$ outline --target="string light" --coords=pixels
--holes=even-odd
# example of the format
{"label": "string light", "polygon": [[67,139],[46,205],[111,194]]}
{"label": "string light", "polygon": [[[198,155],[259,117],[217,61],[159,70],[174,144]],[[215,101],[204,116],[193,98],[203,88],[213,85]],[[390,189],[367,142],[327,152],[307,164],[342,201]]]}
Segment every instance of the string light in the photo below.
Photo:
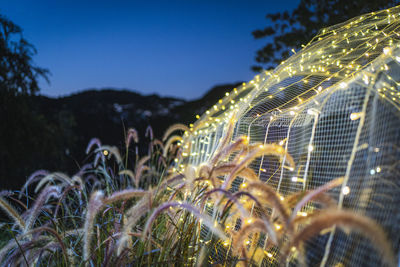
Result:
{"label": "string light", "polygon": [[343,186],[342,193],[344,195],[348,195],[350,192],[350,187],[346,186],[344,188]]}
{"label": "string light", "polygon": [[273,256],[274,255],[268,252],[265,252],[265,253],[268,258],[272,258]]}
{"label": "string light", "polygon": [[[188,137],[194,137],[195,142],[188,138],[185,144],[192,142],[190,147],[184,146],[187,152],[183,152],[184,161],[201,163],[213,156],[218,149],[220,138],[233,115],[235,125],[232,140],[244,134],[251,134],[252,141],[279,144],[283,152],[289,152],[284,146],[288,140],[281,140],[283,130],[292,129],[290,136],[296,137],[290,143],[290,150],[296,151],[292,157],[299,161],[295,164],[297,172],[288,174],[284,169],[295,171],[293,167],[287,167],[287,161],[279,166],[282,173],[280,178],[290,182],[306,184],[299,172],[306,169],[306,163],[312,162],[313,157],[308,157],[316,145],[318,154],[325,155],[324,145],[318,145],[321,139],[320,132],[316,133],[318,140],[313,140],[299,135],[303,129],[308,133],[310,120],[318,121],[321,117],[329,123],[345,116],[347,125],[356,126],[352,121],[367,119],[364,112],[351,112],[361,107],[355,103],[346,102],[346,113],[342,110],[331,116],[332,104],[326,100],[337,100],[330,97],[337,96],[339,100],[344,94],[354,96],[354,85],[374,90],[379,97],[379,101],[388,101],[400,110],[400,96],[397,79],[391,79],[388,71],[394,61],[400,63],[400,56],[397,51],[400,35],[396,32],[383,31],[389,21],[384,22],[381,13],[376,13],[377,17],[372,25],[370,16],[361,17],[342,27],[326,29],[309,44],[304,46],[306,50],[296,51],[292,49],[292,53],[297,53],[295,60],[289,60],[272,72],[266,71],[255,77],[246,87],[246,82],[229,92],[201,116],[196,114],[197,122],[192,125]],[[273,184],[277,176],[272,168],[264,169],[266,159],[262,156],[254,162],[260,165],[248,165],[255,171],[257,167],[263,178],[271,173]],[[388,78],[382,86],[372,87],[377,84],[376,72],[383,72]],[[383,165],[366,169],[372,176],[382,172]],[[290,189],[280,188],[282,194],[287,195],[290,190],[297,189],[302,184],[290,184]],[[298,211],[296,216],[305,217],[312,215],[312,208],[307,207],[307,211]],[[210,133],[210,146],[200,139],[201,133]],[[345,186],[340,190],[343,195],[350,195],[350,186]],[[378,153],[381,149],[367,146],[369,151]],[[245,181],[238,186],[242,189],[249,187]],[[264,251],[266,257],[273,258],[273,253]],[[250,224],[254,221],[249,217],[243,223]],[[341,142],[341,140],[328,140],[331,136],[326,137],[327,142]],[[275,230],[281,230],[282,225],[274,224]],[[230,242],[224,241],[222,246],[228,246]],[[199,150],[208,157],[199,156]],[[382,60],[380,64],[375,64],[376,59]],[[308,174],[304,170],[304,178],[308,178]],[[247,199],[240,199],[240,203],[245,203]],[[225,225],[227,230],[235,227]],[[284,202],[284,196],[279,196],[280,200]],[[250,244],[251,240],[246,240],[245,244]],[[352,189],[356,194],[359,189]],[[374,153],[374,157],[382,155]],[[316,117],[306,116],[305,113]],[[386,27],[391,29],[396,27]]]}
{"label": "string light", "polygon": [[350,119],[354,121],[354,120],[358,120],[362,115],[364,113],[360,112],[356,112],[358,113],[351,113],[350,118]]}
{"label": "string light", "polygon": [[250,218],[246,220],[245,221],[246,224],[251,224],[253,220]]}

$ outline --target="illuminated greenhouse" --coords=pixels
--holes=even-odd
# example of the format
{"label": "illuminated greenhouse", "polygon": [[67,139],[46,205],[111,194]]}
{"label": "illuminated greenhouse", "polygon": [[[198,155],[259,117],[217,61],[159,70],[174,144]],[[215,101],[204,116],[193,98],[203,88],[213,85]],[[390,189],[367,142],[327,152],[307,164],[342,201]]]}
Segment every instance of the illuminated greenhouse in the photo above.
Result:
{"label": "illuminated greenhouse", "polygon": [[[270,186],[284,198],[291,194],[320,187],[336,178],[342,178],[341,185],[329,191],[329,196],[333,198],[338,209],[347,210],[373,219],[383,228],[389,238],[394,254],[398,254],[400,242],[400,190],[399,186],[400,130],[400,6],[390,9],[364,15],[334,26],[323,29],[310,42],[275,69],[259,74],[252,80],[236,88],[198,118],[184,137],[182,154],[176,168],[181,170],[195,165],[198,169],[220,152],[229,128],[233,124],[232,134],[229,138],[229,143],[244,135],[250,143],[278,144],[284,148],[285,156],[279,160],[266,154],[251,162],[250,167],[264,183]],[[356,232],[346,232],[334,226],[321,232],[319,236],[309,239],[303,247],[304,261],[311,266],[380,266],[385,259],[368,239]],[[265,266],[276,265],[280,248],[269,245],[267,234],[248,242],[247,251],[257,252],[258,247],[265,253],[257,263]],[[297,213],[304,217],[320,208],[319,203],[310,201]],[[212,257],[217,262],[229,252],[230,246],[218,245]],[[240,175],[233,180],[231,193],[247,185]],[[289,260],[293,265],[298,262],[300,254],[294,252]],[[250,212],[256,216],[259,211],[253,204]],[[293,158],[295,165],[289,164],[287,154]],[[211,205],[208,211],[210,215],[215,214]],[[227,175],[218,177],[225,180]],[[238,226],[232,225],[236,231]],[[203,228],[203,236],[207,233]],[[233,153],[229,158],[235,158]]]}

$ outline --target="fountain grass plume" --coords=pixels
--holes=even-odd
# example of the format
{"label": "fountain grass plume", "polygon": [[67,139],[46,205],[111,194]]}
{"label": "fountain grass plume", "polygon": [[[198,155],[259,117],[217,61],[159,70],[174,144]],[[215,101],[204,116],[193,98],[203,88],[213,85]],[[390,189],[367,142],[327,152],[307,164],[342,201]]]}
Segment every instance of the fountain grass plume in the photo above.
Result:
{"label": "fountain grass plume", "polygon": [[[231,121],[225,128],[227,132],[220,140],[218,148],[207,161],[200,163],[182,161],[179,165],[174,164],[178,147],[174,143],[183,141],[183,149],[192,138],[183,139],[171,134],[179,130],[189,130],[178,125],[171,128],[165,146],[158,140],[152,138],[148,155],[141,158],[137,155],[133,170],[127,168],[128,148],[125,152],[123,165],[117,147],[102,146],[99,140],[94,140],[87,150],[95,160],[102,159],[101,166],[85,165],[72,179],[63,174],[39,172],[33,173],[24,188],[36,180],[41,179],[36,187],[40,194],[32,206],[21,215],[7,202],[13,199],[0,194],[0,205],[23,231],[10,241],[0,253],[5,262],[16,263],[21,261],[22,255],[17,250],[19,246],[26,250],[28,262],[54,257],[58,262],[82,262],[87,265],[116,264],[121,261],[125,264],[150,265],[172,262],[177,264],[199,256],[201,249],[204,231],[208,231],[206,248],[217,247],[231,236],[233,250],[228,249],[226,259],[246,256],[247,251],[242,242],[249,234],[261,231],[269,235],[268,245],[278,245],[280,250],[288,243],[298,246],[315,232],[301,232],[310,225],[325,225],[321,218],[324,210],[307,210],[307,216],[296,214],[310,201],[319,202],[330,208],[335,201],[326,192],[342,183],[340,178],[312,190],[295,193],[282,198],[275,189],[262,182],[250,165],[259,157],[264,155],[285,159],[285,165],[295,168],[293,158],[280,146],[274,144],[248,143],[248,137],[242,136],[232,142],[234,125]],[[338,226],[352,225],[342,216],[338,216]],[[237,177],[245,182],[238,188],[230,186]],[[58,237],[48,231],[38,231],[42,227],[47,227],[54,230]],[[55,203],[48,201],[52,195],[58,198]],[[106,156],[114,156],[116,161],[105,160]],[[275,230],[275,223],[284,226]],[[127,141],[126,146],[134,137],[134,133]],[[130,176],[128,183],[122,175]],[[158,251],[151,250],[155,245]],[[371,226],[364,222],[364,227]],[[281,257],[287,257],[288,252]],[[254,240],[259,237],[253,235]]]}
{"label": "fountain grass plume", "polygon": [[164,146],[163,155],[166,158],[170,148],[172,144],[176,142],[180,142],[182,141],[182,137],[177,135],[172,135],[174,136],[170,136]]}
{"label": "fountain grass plume", "polygon": [[142,197],[149,193],[148,192],[141,189],[126,189],[124,190],[118,191],[113,193],[112,195],[108,197],[103,199],[102,203],[104,203],[101,205],[108,205],[118,201],[130,199],[136,197]]}
{"label": "fountain grass plume", "polygon": [[128,169],[124,169],[120,171],[119,171],[118,175],[127,175],[131,180],[132,184],[136,184],[136,181],[135,176],[133,172],[134,171],[132,171]]}
{"label": "fountain grass plume", "polygon": [[73,185],[66,187],[62,193],[58,200],[58,202],[54,211],[54,213],[53,218],[56,219],[57,217],[58,211],[61,206],[61,204],[67,196],[69,192],[73,191],[75,189],[79,189],[79,186],[77,185]]}
{"label": "fountain grass plume", "polygon": [[47,175],[43,178],[40,181],[35,188],[34,192],[36,193],[47,183],[53,183],[56,181],[58,181],[62,183],[58,185],[62,187],[65,185],[72,185],[73,183],[72,179],[65,174],[60,172],[55,172]]}
{"label": "fountain grass plume", "polygon": [[151,195],[147,196],[149,197],[142,197],[136,204],[127,210],[125,217],[124,215],[125,220],[121,235],[117,243],[117,255],[120,255],[122,252],[127,246],[127,245],[131,239],[130,235],[129,234],[131,230],[140,218],[144,216],[148,211],[150,209],[151,201],[150,202]]}
{"label": "fountain grass plume", "polygon": [[139,141],[138,134],[137,130],[133,128],[129,128],[127,132],[127,137],[126,135],[125,143],[126,147],[129,147],[130,145],[131,140],[132,140],[136,143],[140,142]]}
{"label": "fountain grass plume", "polygon": [[153,145],[153,147],[158,146],[161,148],[162,152],[165,150],[164,147],[164,143],[158,139],[154,139],[152,143]]}
{"label": "fountain grass plume", "polygon": [[288,226],[288,230],[291,230],[292,227],[289,224],[289,212],[285,204],[282,200],[281,196],[277,193],[275,189],[262,182],[259,181],[255,182],[249,182],[246,188],[251,192],[255,191],[259,191],[263,193],[264,194],[258,198],[267,201],[267,203],[277,210],[281,217],[283,222]]}
{"label": "fountain grass plume", "polygon": [[57,231],[49,227],[42,226],[32,230],[32,234],[33,233],[47,232],[51,234],[56,238],[57,242],[60,246],[61,250],[62,250],[65,262],[68,267],[69,261],[69,259],[67,251],[62,238],[57,232]]}
{"label": "fountain grass plume", "polygon": [[230,192],[221,188],[216,188],[206,192],[202,197],[201,202],[201,208],[204,209],[205,204],[208,198],[212,196],[211,195],[216,193],[220,193],[224,196],[228,198],[228,201],[233,203],[236,204],[238,210],[240,211],[242,218],[245,218],[250,216],[249,214],[243,207],[234,195]]}
{"label": "fountain grass plume", "polygon": [[[35,262],[39,259],[42,258],[46,258],[47,254],[54,253],[60,246],[58,242],[49,242],[49,243],[43,246],[43,247],[38,248],[34,251],[35,252],[30,254],[28,259],[27,259],[29,267],[30,266],[35,266],[34,263]],[[76,265],[74,261],[68,263],[72,265],[73,266],[75,266]],[[32,246],[34,247],[37,246],[36,244],[32,242]],[[10,265],[12,265],[6,262],[4,265],[6,266]],[[68,254],[67,258],[68,258],[72,255]],[[10,262],[11,260],[11,256],[9,260]]]}
{"label": "fountain grass plume", "polygon": [[[314,196],[313,197],[311,201],[320,203],[321,204],[325,206],[323,207],[334,207],[337,205],[337,201],[326,193],[322,192]],[[285,202],[288,208],[294,208],[298,203],[309,191],[299,191],[299,192],[289,195],[285,198]]]}
{"label": "fountain grass plume", "polygon": [[78,177],[83,177],[86,172],[89,171],[94,168],[93,163],[87,163],[85,164],[81,167],[80,168],[73,176],[73,177],[77,176]]}
{"label": "fountain grass plume", "polygon": [[211,166],[215,166],[216,164],[217,163],[224,159],[228,156],[235,151],[239,150],[248,145],[248,139],[246,136],[242,136],[237,139],[231,144],[221,148],[215,155],[212,159],[210,164]]}
{"label": "fountain grass plume", "polygon": [[[36,228],[35,228],[24,234],[22,234],[13,239],[5,246],[1,249],[0,254],[0,259],[2,260],[7,259],[1,266],[23,266],[18,262],[24,262],[25,259],[29,262],[32,262],[44,256],[43,254],[30,253],[36,250],[41,250],[45,247],[49,247],[60,248],[62,252],[63,258],[66,265],[70,262],[66,247],[60,234],[55,230],[49,227],[45,226],[41,226]],[[4,256],[8,251],[13,251],[6,259]],[[40,234],[46,232],[52,235],[54,238],[49,237],[51,236]],[[26,238],[33,235],[34,235],[34,238]],[[44,243],[44,247],[41,244]]]}
{"label": "fountain grass plume", "polygon": [[[256,205],[260,208],[262,208],[261,202],[252,194],[246,191],[240,191],[233,193],[232,196],[234,199],[238,199],[243,196],[246,196],[255,202]],[[224,208],[223,211],[229,208],[229,206],[233,204],[229,199],[227,203],[226,203]]]}
{"label": "fountain grass plume", "polygon": [[264,220],[257,218],[250,218],[248,223],[245,222],[243,226],[241,228],[235,235],[233,239],[232,246],[235,254],[242,250],[244,241],[251,233],[261,231],[267,233],[272,242],[272,243],[276,245],[278,241],[277,235],[274,229],[274,228],[268,220]]}
{"label": "fountain grass plume", "polygon": [[42,177],[46,177],[49,173],[48,171],[44,170],[38,170],[34,172],[28,177],[28,178],[22,187],[19,194],[19,198],[21,198],[22,194],[29,185],[34,182],[38,180]]}
{"label": "fountain grass plume", "polygon": [[285,156],[288,161],[290,166],[294,169],[295,164],[293,159],[281,146],[274,144],[269,144],[265,145],[261,144],[256,144],[254,148],[247,153],[241,161],[237,163],[236,167],[232,170],[230,174],[225,180],[221,188],[227,189],[229,188],[233,180],[238,174],[239,172],[256,158],[261,156],[270,155],[279,157],[283,157]]}
{"label": "fountain grass plume", "polygon": [[150,170],[150,168],[149,167],[145,165],[150,159],[150,156],[143,156],[137,163],[135,169],[135,186],[138,187],[139,185],[140,180],[142,176],[143,172]]}
{"label": "fountain grass plume", "polygon": [[145,164],[149,161],[150,157],[151,156],[143,156],[137,163],[135,169],[135,175],[132,171],[128,169],[121,170],[118,174],[121,175],[125,175],[129,176],[132,182],[135,186],[137,189],[139,186],[140,179],[142,176],[143,172],[150,170],[151,169],[147,166]]}
{"label": "fountain grass plume", "polygon": [[15,238],[10,240],[6,245],[1,248],[0,253],[0,262],[3,262],[2,266],[7,266],[3,263],[7,260],[6,254],[11,251],[19,249],[20,245],[26,242],[47,242],[45,241],[51,242],[53,239],[50,237],[41,235],[35,238],[35,240],[27,240],[25,241],[27,235],[31,235],[33,233],[29,232],[28,233],[16,236]]}
{"label": "fountain grass plume", "polygon": [[100,140],[97,138],[92,138],[89,142],[86,149],[86,154],[90,154],[89,153],[94,145],[96,145],[99,149],[102,146]]}
{"label": "fountain grass plume", "polygon": [[24,221],[16,210],[11,205],[7,200],[2,197],[4,196],[0,196],[0,208],[4,210],[7,215],[13,220],[15,224],[19,226],[20,229],[25,229],[25,225],[26,226]]}
{"label": "fountain grass plume", "polygon": [[217,235],[220,238],[224,240],[226,239],[226,235],[216,224],[209,216],[202,213],[195,207],[191,203],[175,202],[165,202],[156,208],[153,212],[149,217],[144,228],[143,233],[143,238],[146,238],[151,230],[152,225],[154,221],[161,213],[167,209],[174,207],[179,207],[185,209],[200,220],[201,220],[203,224],[210,228],[210,231]]}
{"label": "fountain grass plume", "polygon": [[93,166],[94,166],[96,167],[99,163],[100,157],[104,162],[105,158],[103,154],[104,153],[96,153],[95,157],[93,161]]}
{"label": "fountain grass plume", "polygon": [[24,233],[28,232],[33,226],[42,209],[44,204],[52,197],[58,198],[61,194],[60,189],[60,187],[56,186],[46,186],[40,193],[35,201],[35,202],[30,210],[28,220],[27,218],[26,224],[24,229]]}
{"label": "fountain grass plume", "polygon": [[145,137],[149,138],[151,140],[155,139],[154,138],[153,130],[151,126],[149,125],[146,129],[145,133]]}
{"label": "fountain grass plume", "polygon": [[174,124],[168,128],[165,132],[163,136],[162,141],[165,142],[170,135],[174,132],[177,131],[190,132],[190,130],[186,125],[177,123],[179,124]]}
{"label": "fountain grass plume", "polygon": [[233,114],[226,126],[226,130],[224,135],[220,141],[220,142],[216,150],[216,155],[228,145],[231,141],[233,134],[235,124],[235,120],[236,116]]}
{"label": "fountain grass plume", "polygon": [[[214,168],[210,176],[216,176],[214,177],[225,175],[227,175],[233,172],[237,166],[238,165],[231,163],[227,163],[229,164],[223,164],[219,166]],[[247,180],[249,180],[258,181],[258,177],[252,169],[247,167],[242,167],[237,174],[237,176],[239,176]]]}
{"label": "fountain grass plume", "polygon": [[351,211],[339,210],[329,210],[320,211],[319,214],[311,218],[309,224],[303,227],[304,228],[291,237],[287,243],[282,249],[281,264],[285,263],[292,247],[297,247],[304,242],[319,234],[323,230],[335,226],[343,228],[348,228],[353,231],[357,231],[358,233],[372,241],[371,243],[375,248],[378,251],[382,254],[383,261],[390,266],[397,266],[396,258],[393,253],[393,249],[390,242],[388,240],[386,234],[382,228],[370,218],[357,214]]}
{"label": "fountain grass plume", "polygon": [[295,206],[289,219],[289,222],[293,220],[297,215],[297,211],[298,213],[306,203],[316,198],[320,195],[329,190],[335,187],[340,186],[343,182],[343,177],[342,177],[335,179],[313,190],[306,192],[299,202]]}
{"label": "fountain grass plume", "polygon": [[87,207],[86,216],[84,226],[84,236],[83,238],[84,242],[83,249],[84,261],[88,261],[90,257],[90,253],[92,237],[93,233],[93,226],[95,218],[98,212],[103,204],[103,201],[104,195],[102,191],[97,191],[92,193]]}
{"label": "fountain grass plume", "polygon": [[212,168],[208,163],[202,163],[198,168],[198,174],[199,178],[208,178],[210,175]]}

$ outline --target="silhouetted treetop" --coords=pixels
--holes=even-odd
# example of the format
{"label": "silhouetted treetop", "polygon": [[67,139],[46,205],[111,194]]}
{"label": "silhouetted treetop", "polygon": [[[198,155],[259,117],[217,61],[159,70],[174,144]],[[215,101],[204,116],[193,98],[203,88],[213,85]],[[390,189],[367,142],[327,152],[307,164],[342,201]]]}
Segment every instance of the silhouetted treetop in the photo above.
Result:
{"label": "silhouetted treetop", "polygon": [[252,33],[255,39],[268,37],[266,45],[256,52],[256,61],[260,64],[252,67],[253,70],[258,71],[272,68],[289,57],[292,49],[298,50],[302,44],[308,43],[318,32],[322,28],[343,22],[356,16],[366,13],[394,6],[400,3],[400,0],[305,0],[301,0],[299,4],[293,11],[289,12],[271,13],[265,16],[271,22],[272,26],[268,26],[263,29],[256,30]]}
{"label": "silhouetted treetop", "polygon": [[41,77],[48,81],[47,75],[49,73],[47,69],[41,68],[34,65],[32,58],[36,53],[36,49],[23,37],[22,29],[4,16],[0,14],[0,92],[6,92],[14,94],[34,94],[39,91],[38,78]]}

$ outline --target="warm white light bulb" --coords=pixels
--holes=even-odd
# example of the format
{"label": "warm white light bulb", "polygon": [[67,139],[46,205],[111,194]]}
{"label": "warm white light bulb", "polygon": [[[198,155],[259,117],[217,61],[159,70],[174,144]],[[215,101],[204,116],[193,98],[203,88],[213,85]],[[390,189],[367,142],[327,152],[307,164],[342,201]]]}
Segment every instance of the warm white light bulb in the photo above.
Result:
{"label": "warm white light bulb", "polygon": [[347,186],[345,186],[342,190],[343,195],[348,195],[350,192],[350,188]]}

